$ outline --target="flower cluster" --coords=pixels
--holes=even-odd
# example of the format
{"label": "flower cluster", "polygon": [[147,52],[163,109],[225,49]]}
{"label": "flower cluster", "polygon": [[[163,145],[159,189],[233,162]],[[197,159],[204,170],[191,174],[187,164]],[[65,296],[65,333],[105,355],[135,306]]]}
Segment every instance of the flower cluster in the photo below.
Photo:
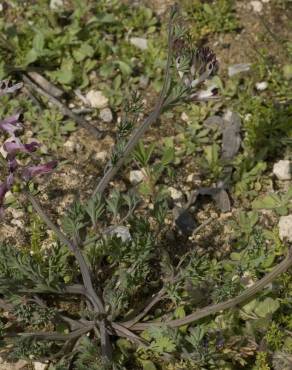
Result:
{"label": "flower cluster", "polygon": [[[16,172],[18,171],[22,180],[26,182],[30,180],[35,176],[42,174],[51,172],[57,164],[56,161],[52,161],[45,164],[32,166],[20,166],[16,158],[18,153],[26,153],[30,154],[36,151],[40,146],[40,144],[34,141],[28,144],[21,143],[20,139],[16,136],[16,132],[23,128],[21,123],[22,115],[18,113],[0,121],[0,131],[3,131],[9,135],[9,139],[4,143],[3,148],[7,155],[6,155],[8,174],[5,180],[0,185],[0,218],[3,213],[3,204],[6,193],[10,190],[14,183],[16,178]],[[7,80],[3,81],[0,81],[0,96],[5,94],[12,93],[22,87],[22,83],[11,86]]]}
{"label": "flower cluster", "polygon": [[[216,98],[218,91],[217,87],[213,84],[209,86],[206,90],[201,89],[197,90],[199,88],[211,77],[218,71],[218,67],[219,65],[214,52],[209,47],[203,47],[191,52],[187,47],[184,51],[184,43],[177,41],[175,45],[177,57],[176,60],[176,68],[180,78],[183,83],[189,90],[188,99],[194,101],[204,101]],[[181,54],[179,51],[181,48]]]}

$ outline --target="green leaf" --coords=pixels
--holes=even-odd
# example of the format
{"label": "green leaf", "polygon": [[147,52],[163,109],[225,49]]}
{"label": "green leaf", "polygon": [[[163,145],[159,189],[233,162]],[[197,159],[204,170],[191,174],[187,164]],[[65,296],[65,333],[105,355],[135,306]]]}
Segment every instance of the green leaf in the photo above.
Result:
{"label": "green leaf", "polygon": [[288,65],[284,65],[283,68],[283,74],[285,79],[288,80],[292,79],[292,64],[286,64]]}
{"label": "green leaf", "polygon": [[38,52],[34,49],[32,49],[26,54],[24,63],[25,65],[26,66],[36,61],[38,57]]}
{"label": "green leaf", "polygon": [[240,253],[232,252],[230,255],[230,259],[233,261],[240,261],[242,257]]}
{"label": "green leaf", "polygon": [[213,11],[211,7],[206,3],[204,3],[203,6],[204,11],[208,14],[211,15],[213,15]]}
{"label": "green leaf", "polygon": [[73,69],[73,60],[69,59],[71,60],[65,60],[62,64],[61,69],[60,69],[52,74],[61,84],[70,85],[74,78]]}
{"label": "green leaf", "polygon": [[173,162],[175,156],[175,152],[174,147],[166,147],[163,152],[163,157],[162,155],[161,161],[164,167],[165,166],[169,164],[169,163]]}
{"label": "green leaf", "polygon": [[159,337],[155,342],[151,344],[150,348],[160,353],[167,352],[172,352],[176,349],[176,345],[173,339],[168,337],[162,336],[164,337]]}
{"label": "green leaf", "polygon": [[128,76],[129,75],[132,73],[132,69],[131,66],[123,61],[117,61],[116,63],[118,64],[119,68],[122,73],[123,74]]}
{"label": "green leaf", "polygon": [[255,299],[251,301],[242,307],[242,310],[247,314],[251,314],[257,306],[257,300]]}
{"label": "green leaf", "polygon": [[76,61],[79,62],[83,61],[84,59],[88,57],[92,57],[94,54],[94,49],[87,43],[83,43],[80,48],[76,50],[73,51],[73,56]]}
{"label": "green leaf", "polygon": [[287,215],[289,211],[287,207],[283,205],[284,206],[278,207],[276,208],[275,211],[278,215],[283,216]]}
{"label": "green leaf", "polygon": [[34,51],[35,49],[37,53],[41,53],[42,52],[44,48],[44,44],[45,42],[43,33],[39,32],[37,32],[33,40],[32,44]]}
{"label": "green leaf", "polygon": [[143,370],[155,370],[157,369],[153,362],[149,360],[141,360],[142,366],[143,366]]}
{"label": "green leaf", "polygon": [[255,209],[273,209],[279,206],[281,206],[281,200],[278,195],[274,194],[271,194],[266,196],[261,199],[258,199],[254,201],[253,200],[252,207]]}
{"label": "green leaf", "polygon": [[280,306],[278,300],[275,300],[269,297],[262,301],[255,307],[254,311],[258,317],[264,318],[269,315],[271,315],[276,311],[277,311]]}
{"label": "green leaf", "polygon": [[105,13],[107,14],[104,14],[102,18],[99,19],[99,22],[102,23],[107,24],[111,23],[115,23],[116,22],[116,18],[115,18],[114,14],[110,13]]}

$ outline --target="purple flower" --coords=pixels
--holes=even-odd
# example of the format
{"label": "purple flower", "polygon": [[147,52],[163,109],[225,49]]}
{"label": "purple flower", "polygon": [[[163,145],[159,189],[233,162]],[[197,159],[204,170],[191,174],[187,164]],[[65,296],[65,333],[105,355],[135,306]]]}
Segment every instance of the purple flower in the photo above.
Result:
{"label": "purple flower", "polygon": [[1,185],[0,183],[0,217],[2,217],[3,213],[3,203],[6,193],[9,191],[13,184],[14,178],[13,174],[10,174],[5,180]]}
{"label": "purple flower", "polygon": [[15,131],[16,131],[22,128],[22,126],[20,122],[21,118],[21,113],[18,113],[14,115],[4,119],[1,121],[0,122],[0,128],[4,131],[13,136],[15,135]]}
{"label": "purple flower", "polygon": [[23,170],[22,175],[23,179],[27,181],[28,181],[35,176],[44,174],[49,173],[57,166],[57,161],[51,161],[47,163],[42,165],[40,165],[27,167]]}
{"label": "purple flower", "polygon": [[8,161],[8,165],[9,173],[13,173],[16,169],[18,166],[18,164],[15,158],[10,159]]}
{"label": "purple flower", "polygon": [[23,144],[18,140],[12,140],[14,141],[9,141],[5,142],[3,146],[5,151],[9,154],[10,157],[14,157],[17,152],[21,152],[30,153],[36,151],[39,146],[40,148],[40,144],[36,142],[32,142],[28,144]]}
{"label": "purple flower", "polygon": [[193,57],[192,62],[191,70],[190,70],[192,77],[196,77],[191,83],[191,87],[193,88],[197,86],[216,73],[218,70],[219,65],[215,54],[209,47],[204,47],[197,50]]}

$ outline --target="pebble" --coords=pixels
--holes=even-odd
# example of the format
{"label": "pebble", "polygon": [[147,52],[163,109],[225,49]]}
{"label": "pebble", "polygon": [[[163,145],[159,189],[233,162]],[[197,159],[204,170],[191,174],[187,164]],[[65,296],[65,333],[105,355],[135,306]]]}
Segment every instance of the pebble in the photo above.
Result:
{"label": "pebble", "polygon": [[291,180],[292,176],[291,171],[292,165],[291,161],[287,160],[281,160],[274,164],[273,169],[273,174],[280,180]]}
{"label": "pebble", "polygon": [[73,152],[76,150],[76,144],[74,140],[73,142],[73,140],[69,138],[63,145],[68,151]]}
{"label": "pebble", "polygon": [[187,122],[191,121],[190,120],[188,115],[184,112],[182,112],[181,117],[182,121]]}
{"label": "pebble", "polygon": [[148,46],[148,44],[147,39],[138,37],[131,37],[130,39],[130,43],[138,48],[142,50],[146,50]]}
{"label": "pebble", "polygon": [[251,1],[251,3],[250,3],[254,12],[259,13],[261,13],[263,8],[263,4],[260,1],[256,0],[255,1]]}
{"label": "pebble", "polygon": [[130,171],[129,179],[132,184],[135,185],[143,181],[144,177],[145,177],[143,172],[140,170],[134,170]]}
{"label": "pebble", "polygon": [[3,363],[1,360],[0,366],[0,370],[21,370],[26,368],[28,364],[28,362],[24,360],[20,360],[15,363],[9,363],[4,361]]}
{"label": "pebble", "polygon": [[64,3],[63,4],[63,0],[51,0],[50,3],[50,9],[53,10],[58,10],[59,8],[63,7]]}
{"label": "pebble", "polygon": [[140,76],[139,83],[140,88],[144,89],[148,86],[149,82],[149,77],[145,75],[141,75],[143,76]]}
{"label": "pebble", "polygon": [[168,190],[170,193],[171,198],[174,200],[182,200],[183,196],[183,193],[179,190],[176,189],[172,187],[169,187]]}
{"label": "pebble", "polygon": [[110,108],[105,108],[101,109],[99,116],[102,121],[108,123],[112,122],[113,118],[113,116],[112,112]]}
{"label": "pebble", "polygon": [[115,226],[105,231],[105,233],[111,236],[116,236],[120,238],[123,242],[130,241],[132,238],[128,228],[124,226]]}
{"label": "pebble", "polygon": [[33,364],[34,366],[34,370],[43,370],[47,369],[47,366],[49,365],[39,362],[34,362]]}
{"label": "pebble", "polygon": [[97,153],[96,152],[95,156],[94,156],[97,161],[105,162],[107,158],[108,152],[106,151],[102,151]]}
{"label": "pebble", "polygon": [[287,216],[281,216],[279,222],[278,226],[279,228],[279,234],[280,238],[282,241],[285,240],[291,242],[292,242],[292,214],[291,214]]}
{"label": "pebble", "polygon": [[186,181],[189,182],[193,182],[195,178],[195,175],[193,174],[189,174],[187,177]]}
{"label": "pebble", "polygon": [[86,94],[86,98],[91,106],[91,107],[101,109],[107,107],[108,103],[108,98],[103,95],[102,91],[96,90],[98,91],[92,90],[91,90]]}
{"label": "pebble", "polygon": [[263,91],[268,87],[268,83],[265,81],[260,82],[256,83],[256,89],[259,91]]}

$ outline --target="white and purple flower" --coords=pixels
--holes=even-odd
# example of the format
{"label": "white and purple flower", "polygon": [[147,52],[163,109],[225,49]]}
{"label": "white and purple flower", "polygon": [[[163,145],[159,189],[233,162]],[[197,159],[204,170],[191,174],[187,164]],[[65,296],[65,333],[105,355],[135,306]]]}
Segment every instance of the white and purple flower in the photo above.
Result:
{"label": "white and purple flower", "polygon": [[[15,157],[20,153],[25,153],[30,154],[36,151],[41,145],[35,141],[24,145],[16,136],[16,132],[23,128],[21,122],[22,117],[21,113],[17,113],[0,121],[0,129],[9,135],[9,139],[4,143],[3,147],[7,154],[7,166],[8,174],[5,179],[0,185],[0,218],[3,216],[4,210],[3,204],[6,193],[12,188],[14,182],[17,178],[25,182],[30,181],[33,177],[44,174],[50,173],[57,165],[57,161],[51,161],[45,164],[35,165],[29,165],[21,168]],[[0,96],[13,92],[22,87],[22,84],[10,85],[9,81],[5,80],[6,81],[0,81]],[[19,176],[16,176],[18,171]]]}

